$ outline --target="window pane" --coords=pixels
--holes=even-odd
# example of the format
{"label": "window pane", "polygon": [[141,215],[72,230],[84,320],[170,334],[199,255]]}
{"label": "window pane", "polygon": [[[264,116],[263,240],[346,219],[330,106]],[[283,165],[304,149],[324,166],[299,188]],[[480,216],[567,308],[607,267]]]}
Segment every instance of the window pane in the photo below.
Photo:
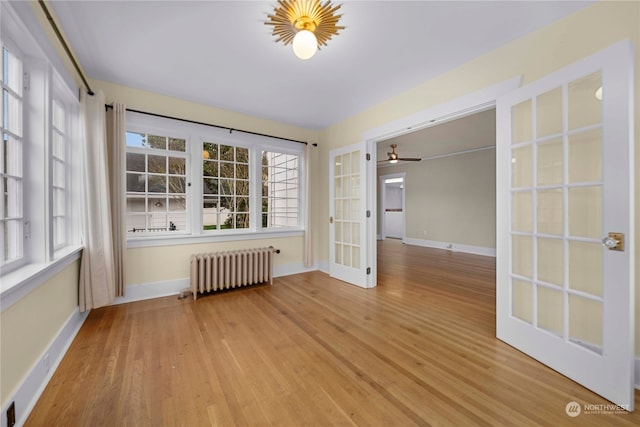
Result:
{"label": "window pane", "polygon": [[203,193],[206,194],[218,194],[218,179],[203,178]]}
{"label": "window pane", "polygon": [[298,172],[298,156],[284,153],[262,152],[262,159],[263,168],[262,175],[262,195],[264,196],[262,210],[267,212],[266,218],[262,222],[262,227],[298,227],[299,210],[298,212],[299,201]]}
{"label": "window pane", "polygon": [[126,167],[127,171],[134,171],[145,172],[145,157],[143,154],[131,153],[130,152],[126,154]]}
{"label": "window pane", "polygon": [[163,150],[167,148],[167,138],[163,136],[149,135],[147,135],[147,146],[151,148],[162,149],[164,149]]}
{"label": "window pane", "polygon": [[169,192],[172,193],[182,194],[186,193],[186,181],[184,177],[178,177],[170,176],[169,179]]}
{"label": "window pane", "polygon": [[205,142],[203,145],[203,158],[211,160],[218,160],[218,145],[213,143],[209,143]]}
{"label": "window pane", "polygon": [[164,156],[148,155],[148,172],[153,173],[166,173],[166,157]]}
{"label": "window pane", "polygon": [[127,132],[126,133],[126,145],[129,147],[145,147],[146,145],[146,139],[145,135],[139,133]]}
{"label": "window pane", "polygon": [[210,161],[204,160],[203,163],[203,175],[206,176],[218,177],[218,162],[214,161]]}
{"label": "window pane", "polygon": [[229,161],[234,161],[234,147],[226,145],[221,145],[220,148],[220,160]]}
{"label": "window pane", "polygon": [[139,174],[127,173],[127,185],[126,187],[128,192],[140,192],[144,193],[146,190],[146,178],[144,174]]}
{"label": "window pane", "polygon": [[149,182],[149,186],[148,191],[151,193],[164,193],[167,191],[166,182],[166,176],[153,175],[149,175],[148,178]]}
{"label": "window pane", "polygon": [[169,146],[169,150],[184,152],[185,152],[186,141],[184,139],[170,138],[169,138],[168,142]]}
{"label": "window pane", "polygon": [[183,158],[169,157],[169,173],[172,174],[181,175],[185,175],[186,171],[186,160]]}

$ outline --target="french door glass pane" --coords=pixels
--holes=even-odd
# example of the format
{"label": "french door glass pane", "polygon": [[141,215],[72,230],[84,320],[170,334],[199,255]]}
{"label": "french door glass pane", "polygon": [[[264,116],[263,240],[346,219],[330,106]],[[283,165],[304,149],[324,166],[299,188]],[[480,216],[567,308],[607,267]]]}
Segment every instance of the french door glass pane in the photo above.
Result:
{"label": "french door glass pane", "polygon": [[512,176],[511,225],[511,315],[557,336],[595,351],[601,351],[602,343],[603,248],[599,241],[603,234],[602,137],[601,74],[595,73],[515,105],[511,110],[512,134],[511,165]]}

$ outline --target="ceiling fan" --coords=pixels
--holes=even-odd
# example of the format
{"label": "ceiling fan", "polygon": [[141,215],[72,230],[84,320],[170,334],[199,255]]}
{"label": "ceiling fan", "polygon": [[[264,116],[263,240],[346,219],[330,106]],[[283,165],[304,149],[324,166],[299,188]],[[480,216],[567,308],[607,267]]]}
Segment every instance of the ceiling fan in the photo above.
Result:
{"label": "ceiling fan", "polygon": [[395,150],[397,148],[397,144],[391,144],[392,151],[387,153],[389,159],[377,161],[379,162],[377,163],[386,162],[392,163],[396,163],[399,161],[419,161],[422,159],[418,158],[409,158],[399,157]]}

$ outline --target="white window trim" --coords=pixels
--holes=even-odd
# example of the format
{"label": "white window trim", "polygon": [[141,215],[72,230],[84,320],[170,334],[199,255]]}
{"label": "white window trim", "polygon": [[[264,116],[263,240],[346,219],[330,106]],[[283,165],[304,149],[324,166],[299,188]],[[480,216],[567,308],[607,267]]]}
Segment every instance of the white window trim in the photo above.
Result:
{"label": "white window trim", "polygon": [[[79,120],[79,103],[75,95],[79,89],[73,86],[73,80],[57,56],[51,56],[53,51],[50,41],[36,20],[28,4],[20,2],[0,2],[0,15],[2,19],[2,41],[9,46],[17,46],[12,41],[19,40],[19,50],[24,56],[23,71],[30,72],[30,86],[38,85],[38,97],[25,92],[24,99],[33,98],[28,101],[45,112],[36,123],[29,122],[28,117],[23,117],[23,135],[28,146],[23,152],[24,159],[34,152],[43,157],[43,166],[50,163],[50,144],[51,140],[50,117],[52,85],[57,85],[57,89],[74,104],[75,118]],[[25,248],[30,245],[30,253],[25,255],[20,265],[4,265],[0,270],[0,312],[8,308],[80,258],[83,247],[79,242],[79,231],[74,231],[67,245],[54,252],[50,246],[51,209],[43,209],[35,215],[34,213],[42,203],[42,198],[35,201],[25,200],[31,195],[25,195],[23,213],[24,219],[36,217],[43,223],[38,230],[31,229],[32,233],[40,233],[36,243],[25,242]],[[47,176],[51,167],[43,167],[38,178],[37,193],[48,198],[47,202],[50,207],[50,180]],[[74,155],[72,165],[76,170],[80,170],[80,150],[71,150]],[[73,129],[76,138],[80,137],[78,120]],[[28,140],[34,138],[34,133],[41,142],[34,146]],[[78,204],[75,194],[70,194],[73,199],[70,203]]]}
{"label": "white window trim", "polygon": [[190,232],[181,233],[173,232],[140,236],[127,235],[127,247],[131,248],[246,240],[253,240],[304,235],[305,226],[304,197],[310,197],[300,192],[299,207],[299,226],[279,229],[264,229],[260,226],[261,210],[254,202],[250,204],[250,214],[252,218],[252,226],[247,229],[202,230],[202,212],[200,207],[202,203],[202,143],[210,142],[250,149],[251,175],[250,185],[251,201],[259,199],[256,195],[261,193],[260,187],[261,181],[255,178],[261,176],[261,165],[259,153],[263,151],[275,151],[299,156],[299,169],[300,189],[304,189],[305,167],[304,144],[280,140],[273,138],[254,135],[169,119],[156,117],[140,113],[127,112],[127,131],[145,134],[155,134],[183,138],[187,141],[187,149],[188,165],[191,169],[188,175],[187,200]]}

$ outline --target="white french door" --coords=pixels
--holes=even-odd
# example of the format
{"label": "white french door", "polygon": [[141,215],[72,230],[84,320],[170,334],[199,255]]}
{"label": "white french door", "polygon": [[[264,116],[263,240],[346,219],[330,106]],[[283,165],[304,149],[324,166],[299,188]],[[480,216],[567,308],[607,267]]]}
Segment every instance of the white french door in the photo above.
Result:
{"label": "white french door", "polygon": [[497,337],[613,402],[633,411],[634,294],[633,235],[633,68],[630,42],[624,41],[520,88],[497,100],[497,239]]}
{"label": "white french door", "polygon": [[331,276],[349,283],[363,287],[367,287],[366,244],[366,206],[364,194],[366,188],[365,147],[363,143],[330,151],[330,180],[329,184],[330,212],[330,257],[329,272]]}

